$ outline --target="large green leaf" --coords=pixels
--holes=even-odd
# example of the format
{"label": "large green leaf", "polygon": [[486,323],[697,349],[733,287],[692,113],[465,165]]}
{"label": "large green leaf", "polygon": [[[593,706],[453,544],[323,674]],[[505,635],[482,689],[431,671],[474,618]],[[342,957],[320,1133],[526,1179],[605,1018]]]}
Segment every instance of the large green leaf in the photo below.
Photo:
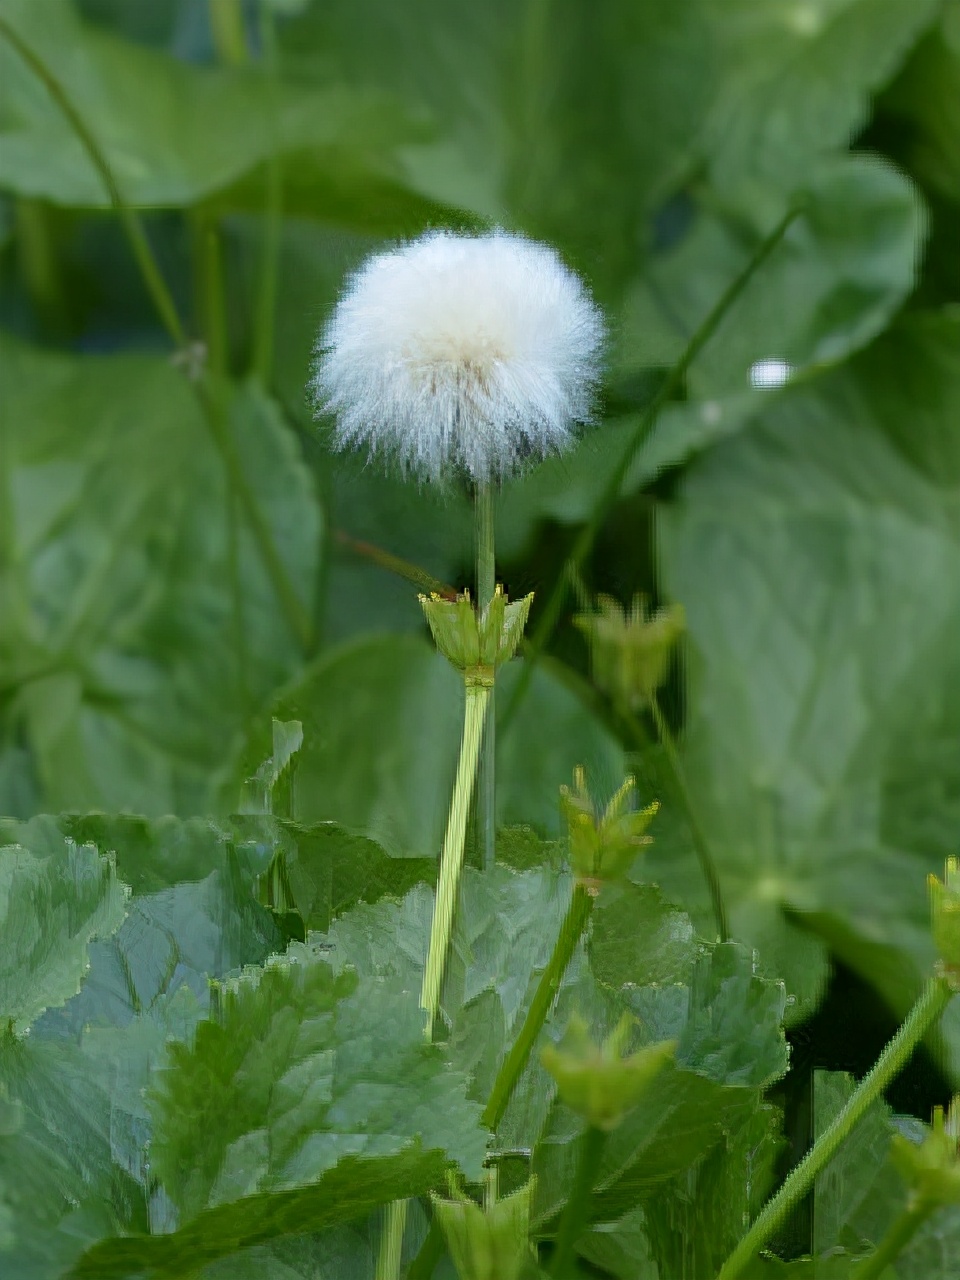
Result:
{"label": "large green leaf", "polygon": [[16,1119],[0,1133],[0,1188],[11,1211],[12,1235],[0,1253],[3,1272],[22,1280],[58,1280],[84,1247],[106,1235],[149,1228],[148,1196],[141,1182],[143,1133],[139,1134],[141,1168],[125,1167],[121,1152],[129,1153],[125,1139],[131,1131],[128,1098],[117,1098],[118,1079],[103,1079],[75,1043],[29,1038],[19,1041],[6,1031],[0,1037],[0,1095],[11,1098]]}
{"label": "large green leaf", "polygon": [[[200,68],[83,25],[67,0],[46,0],[42,11],[28,0],[4,0],[0,13],[53,74],[97,140],[127,202],[148,207],[189,205],[231,187],[233,202],[264,204],[262,177],[246,190],[237,184],[275,153],[290,153],[291,196],[304,187],[308,173],[312,214],[328,213],[364,224],[383,221],[362,211],[392,187],[407,217],[428,215],[435,206],[410,194],[397,180],[397,166],[390,158],[391,147],[423,138],[424,128],[392,95],[329,81],[320,85],[272,84],[262,70]],[[67,119],[39,79],[5,40],[0,39],[0,70],[5,90],[0,119],[0,187],[68,206],[108,207],[110,195]]]}
{"label": "large green leaf", "polygon": [[61,838],[55,850],[46,856],[36,856],[28,844],[0,844],[0,1022],[7,1023],[16,1033],[23,1033],[45,1009],[59,1007],[77,993],[87,969],[91,940],[108,937],[120,926],[125,914],[127,893],[111,861],[100,856],[95,848]]}
{"label": "large green leaf", "polygon": [[347,972],[337,976],[316,950],[296,943],[289,952],[221,989],[215,1018],[199,1026],[194,1046],[173,1047],[171,1068],[164,1074],[158,1099],[153,1162],[186,1222],[199,1212],[256,1192],[290,1190],[312,1182],[348,1156],[370,1158],[396,1154],[416,1140],[462,1164],[467,1173],[477,1177],[484,1148],[477,1107],[465,1100],[463,1077],[447,1068],[441,1051],[423,1041],[423,1018],[415,994],[386,979],[360,979]]}
{"label": "large green leaf", "polygon": [[[291,765],[291,817],[303,826],[329,820],[374,839],[392,855],[434,857],[442,842],[462,727],[463,682],[457,673],[423,639],[399,635],[364,638],[328,650],[272,707],[272,716],[282,721],[298,720],[304,725],[304,742]],[[499,752],[497,813],[504,825],[524,820],[551,834],[559,831],[558,790],[581,762],[614,787],[623,777],[623,755],[615,741],[578,699],[546,671],[537,670],[523,713]],[[227,788],[232,795],[270,751],[272,724],[266,716],[255,724]],[[520,664],[504,669],[497,681],[505,704]]]}
{"label": "large green leaf", "polygon": [[755,0],[712,0],[723,71],[721,85],[709,116],[706,143],[713,179],[724,186],[752,183],[790,188],[803,181],[812,164],[825,153],[847,145],[867,120],[870,95],[885,83],[939,9],[936,0],[817,0],[789,5],[759,3]]}
{"label": "large green leaf", "polygon": [[[2,400],[7,562],[2,586],[7,604],[0,619],[0,651],[9,695],[0,715],[0,740],[8,761],[26,746],[34,793],[25,797],[14,779],[0,801],[3,810],[124,809],[149,813],[210,811],[213,778],[246,714],[297,668],[300,650],[285,623],[261,555],[234,497],[209,427],[182,373],[160,357],[81,358],[46,353],[7,339],[2,342]],[[280,563],[306,607],[317,570],[319,516],[313,490],[292,438],[274,404],[252,385],[234,393],[228,425],[242,472],[260,510]]]}
{"label": "large green leaf", "polygon": [[[715,449],[691,470],[676,504],[663,510],[660,524],[663,572],[669,593],[687,606],[690,637],[690,707],[685,761],[695,804],[717,864],[736,933],[758,945],[762,961],[781,973],[803,1004],[815,1000],[823,960],[797,949],[797,924],[820,933],[902,1012],[910,1002],[931,959],[924,878],[954,846],[960,790],[955,745],[960,728],[957,676],[960,647],[960,526],[955,459],[960,366],[957,316],[914,318],[843,372],[773,402],[748,433]],[[651,856],[666,885],[692,901],[703,894],[701,875],[666,821]],[[890,365],[905,350],[917,381],[906,387]]]}

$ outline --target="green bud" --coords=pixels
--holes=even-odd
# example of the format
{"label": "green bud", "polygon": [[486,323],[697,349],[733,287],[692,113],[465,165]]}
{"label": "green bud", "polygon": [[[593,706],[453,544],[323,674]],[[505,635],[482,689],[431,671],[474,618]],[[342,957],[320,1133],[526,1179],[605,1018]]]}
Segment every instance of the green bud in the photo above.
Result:
{"label": "green bud", "polygon": [[589,641],[593,676],[596,683],[614,702],[636,710],[647,704],[665,680],[671,652],[686,623],[682,605],[673,605],[659,610],[648,618],[646,599],[639,595],[634,597],[629,615],[612,597],[600,595],[594,612],[576,616],[575,623],[586,635]]}
{"label": "green bud", "polygon": [[893,1160],[910,1189],[911,1200],[914,1207],[938,1208],[949,1205],[960,1205],[960,1096],[956,1096],[945,1119],[942,1107],[935,1108],[931,1128],[922,1142],[918,1144],[899,1134],[894,1136],[891,1149]]}
{"label": "green bud", "polygon": [[633,776],[627,778],[600,814],[586,786],[585,772],[581,766],[574,770],[574,788],[561,787],[561,811],[567,823],[570,858],[575,873],[579,880],[595,891],[602,882],[616,879],[624,874],[636,858],[641,849],[653,839],[644,833],[660,805],[656,802],[639,811],[628,806],[636,785]]}
{"label": "green bud", "polygon": [[536,1182],[535,1177],[517,1191],[482,1208],[451,1185],[451,1200],[432,1195],[434,1210],[443,1232],[460,1280],[519,1280],[534,1258],[529,1239],[530,1209]]}
{"label": "green bud", "polygon": [[556,1082],[561,1100],[585,1118],[591,1126],[607,1131],[618,1127],[628,1112],[636,1106],[662,1068],[674,1057],[677,1042],[673,1040],[661,1042],[622,1057],[622,1053],[635,1021],[627,1013],[600,1047],[590,1039],[586,1024],[576,1017],[571,1020],[560,1046],[548,1045],[542,1050],[541,1061]]}
{"label": "green bud", "polygon": [[523,634],[533,598],[532,593],[517,602],[509,603],[499,584],[492,599],[479,613],[472,602],[469,591],[458,594],[456,600],[446,599],[436,594],[419,597],[426,619],[439,651],[467,678],[486,683],[492,683],[495,669],[514,656]]}
{"label": "green bud", "polygon": [[944,883],[932,874],[928,877],[931,905],[933,939],[938,953],[943,973],[955,990],[960,990],[960,866],[956,857],[950,857],[946,861]]}

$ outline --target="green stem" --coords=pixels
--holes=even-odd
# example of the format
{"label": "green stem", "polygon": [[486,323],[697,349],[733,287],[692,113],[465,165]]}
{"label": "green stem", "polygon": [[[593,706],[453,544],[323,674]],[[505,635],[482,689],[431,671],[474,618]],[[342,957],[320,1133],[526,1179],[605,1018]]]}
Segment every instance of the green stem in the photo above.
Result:
{"label": "green stem", "polygon": [[426,1037],[431,1038],[438,1009],[444,969],[451,938],[459,881],[463,863],[466,829],[490,692],[490,686],[467,678],[463,735],[448,821],[441,854],[438,887],[420,1003],[427,1014]]}
{"label": "green stem", "polygon": [[[494,691],[491,689],[491,703],[487,716],[480,767],[478,812],[480,837],[481,865],[489,871],[495,861],[496,803],[495,778],[495,731]],[[478,485],[475,496],[477,581],[477,610],[485,609],[493,598],[496,584],[493,503],[493,487],[489,484]]]}
{"label": "green stem", "polygon": [[767,1203],[755,1221],[721,1268],[716,1280],[735,1280],[786,1218],[794,1205],[809,1191],[816,1177],[834,1156],[841,1145],[905,1064],[916,1046],[940,1017],[952,997],[952,989],[941,977],[930,980],[902,1025],[883,1051],[872,1069],[860,1083],[842,1110],[818,1138],[803,1160],[792,1170],[778,1191]]}
{"label": "green stem", "polygon": [[660,741],[676,786],[683,804],[695,850],[702,872],[710,893],[718,936],[721,942],[725,942],[729,936],[727,919],[717,869],[710,851],[705,832],[699,821],[686,780],[685,774],[675,740],[660,706],[657,696],[654,692],[650,699],[650,707]]}
{"label": "green stem", "polygon": [[577,1166],[573,1184],[562,1215],[549,1268],[549,1274],[557,1280],[565,1280],[576,1275],[575,1244],[580,1237],[587,1221],[590,1198],[598,1171],[606,1136],[603,1130],[591,1125],[587,1127],[581,1138]]}
{"label": "green stem", "polygon": [[41,81],[68,121],[97,171],[114,207],[159,317],[176,345],[181,348],[185,342],[185,333],[175,305],[151,250],[140,219],[124,199],[106,157],[97,140],[54,75],[33,50],[23,41],[7,19],[0,17],[0,31]]}
{"label": "green stem", "polygon": [[543,973],[520,1031],[498,1073],[489,1099],[480,1122],[492,1132],[499,1126],[514,1089],[528,1061],[534,1045],[560,987],[563,977],[592,912],[594,899],[582,885],[577,882],[550,959]]}
{"label": "green stem", "polygon": [[385,1211],[385,1220],[380,1240],[380,1244],[375,1273],[375,1280],[399,1280],[402,1247],[407,1215],[407,1200],[396,1200],[387,1205]]}
{"label": "green stem", "polygon": [[[606,513],[618,499],[622,485],[639,450],[649,434],[662,409],[681,386],[689,368],[716,331],[757,270],[772,252],[801,210],[794,206],[781,220],[758,247],[744,269],[729,286],[692,336],[680,358],[641,415],[636,428],[595,504],[589,520],[582,528],[575,542],[570,558],[573,568],[578,572],[592,549]],[[548,643],[559,620],[571,574],[559,575],[529,643],[522,669],[511,698],[500,719],[501,733],[512,720],[528,688],[535,662]]]}
{"label": "green stem", "polygon": [[263,238],[254,342],[253,371],[265,386],[269,384],[273,365],[275,320],[278,283],[282,218],[282,164],[278,141],[277,104],[279,69],[279,58],[273,12],[266,0],[260,0],[260,32],[267,86],[267,110],[272,144],[266,164],[266,183]]}
{"label": "green stem", "polygon": [[249,58],[241,0],[209,0],[208,7],[209,17],[214,46],[220,59],[228,66],[239,67],[246,65]]}
{"label": "green stem", "polygon": [[894,1221],[875,1251],[854,1268],[850,1274],[850,1280],[879,1280],[886,1269],[905,1248],[933,1211],[934,1205],[927,1202],[904,1209]]}

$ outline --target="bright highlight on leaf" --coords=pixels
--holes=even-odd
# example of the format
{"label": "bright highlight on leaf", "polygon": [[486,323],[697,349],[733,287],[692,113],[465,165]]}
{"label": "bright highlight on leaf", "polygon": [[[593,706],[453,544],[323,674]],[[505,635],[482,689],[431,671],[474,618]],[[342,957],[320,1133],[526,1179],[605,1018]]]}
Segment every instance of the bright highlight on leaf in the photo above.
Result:
{"label": "bright highlight on leaf", "polygon": [[509,474],[529,458],[538,459],[562,450],[571,442],[573,425],[591,420],[604,329],[600,314],[581,281],[550,248],[502,230],[476,237],[436,231],[398,249],[375,255],[355,274],[318,342],[313,385],[318,411],[337,415],[337,448],[366,447],[371,455],[395,459],[403,470],[432,481],[458,472],[481,484]]}

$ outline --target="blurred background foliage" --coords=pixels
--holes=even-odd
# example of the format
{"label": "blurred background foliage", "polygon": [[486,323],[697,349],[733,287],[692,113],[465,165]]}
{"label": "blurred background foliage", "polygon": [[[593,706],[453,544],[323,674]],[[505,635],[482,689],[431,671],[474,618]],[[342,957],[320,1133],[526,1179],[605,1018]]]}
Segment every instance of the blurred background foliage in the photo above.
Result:
{"label": "blurred background foliage", "polygon": [[[573,453],[510,483],[498,497],[500,574],[513,594],[535,589],[542,606],[648,404],[701,321],[794,201],[804,210],[736,302],[637,452],[581,576],[587,591],[682,603],[689,632],[663,701],[681,744],[688,797],[717,864],[735,936],[757,947],[761,966],[787,982],[794,1021],[816,1008],[833,961],[873,990],[893,1017],[907,1008],[931,959],[924,877],[956,849],[960,830],[960,4],[952,0],[199,0],[0,0],[0,812],[13,816],[98,809],[184,817],[227,814],[271,742],[271,714],[304,722],[304,744],[289,791],[293,819],[338,821],[402,857],[436,853],[460,734],[456,681],[429,648],[412,583],[383,567],[381,550],[455,586],[470,581],[472,521],[468,495],[421,489],[330,452],[305,391],[314,339],[346,276],[371,250],[431,227],[508,226],[553,243],[590,284],[609,319],[611,340],[602,419]],[[588,653],[570,606],[498,746],[500,820],[558,833],[557,788],[582,761],[601,792],[630,767],[664,803],[650,860],[663,887],[713,932],[686,811],[651,726],[623,714],[591,683]],[[163,284],[150,283],[123,232],[134,209]],[[960,1014],[946,1025],[944,1067],[960,1079]],[[103,168],[127,207],[118,215]]]}

